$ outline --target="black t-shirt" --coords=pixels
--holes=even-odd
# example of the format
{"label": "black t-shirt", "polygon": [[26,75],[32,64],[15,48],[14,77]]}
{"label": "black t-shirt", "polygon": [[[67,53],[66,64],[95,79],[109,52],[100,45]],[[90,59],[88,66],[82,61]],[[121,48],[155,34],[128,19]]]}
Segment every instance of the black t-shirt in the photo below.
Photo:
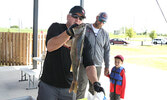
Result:
{"label": "black t-shirt", "polygon": [[[47,53],[44,64],[43,71],[41,78],[42,81],[50,85],[52,85],[56,87],[65,88],[69,88],[73,79],[72,77],[72,73],[70,71],[71,64],[70,53],[70,49],[63,46],[58,49],[54,51],[50,52],[47,51]],[[48,41],[48,40],[55,36],[59,35],[60,34],[66,30],[67,28],[65,24],[54,23],[49,27],[46,40],[46,46]],[[93,63],[91,51],[91,46],[86,36],[84,41],[83,56],[83,63],[85,67],[88,66],[93,65]]]}

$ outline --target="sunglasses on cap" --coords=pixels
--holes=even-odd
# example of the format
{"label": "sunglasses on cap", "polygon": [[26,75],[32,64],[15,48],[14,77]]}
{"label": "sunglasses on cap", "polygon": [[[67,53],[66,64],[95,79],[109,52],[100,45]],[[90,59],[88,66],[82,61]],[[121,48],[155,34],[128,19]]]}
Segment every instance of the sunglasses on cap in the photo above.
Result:
{"label": "sunglasses on cap", "polygon": [[70,14],[72,17],[76,19],[78,18],[80,18],[78,19],[82,21],[84,18],[83,17],[76,14]]}
{"label": "sunglasses on cap", "polygon": [[104,24],[106,23],[106,21],[99,19],[98,20],[98,21]]}

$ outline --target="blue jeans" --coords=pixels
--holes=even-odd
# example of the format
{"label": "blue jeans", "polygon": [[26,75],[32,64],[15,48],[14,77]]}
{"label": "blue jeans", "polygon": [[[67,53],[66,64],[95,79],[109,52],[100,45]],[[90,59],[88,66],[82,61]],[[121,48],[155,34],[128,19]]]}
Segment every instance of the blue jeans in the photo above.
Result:
{"label": "blue jeans", "polygon": [[120,95],[114,93],[110,93],[110,100],[120,100]]}
{"label": "blue jeans", "polygon": [[70,94],[69,92],[69,88],[57,88],[53,86],[47,84],[41,81],[39,83],[39,87],[37,100],[76,100],[76,98],[75,93],[71,92]]}

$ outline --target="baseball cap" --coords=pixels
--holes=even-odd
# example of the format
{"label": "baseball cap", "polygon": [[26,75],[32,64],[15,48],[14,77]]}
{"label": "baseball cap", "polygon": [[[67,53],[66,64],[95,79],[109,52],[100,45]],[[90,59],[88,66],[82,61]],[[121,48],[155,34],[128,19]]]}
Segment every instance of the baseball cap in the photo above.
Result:
{"label": "baseball cap", "polygon": [[74,6],[74,7],[70,9],[69,13],[74,14],[72,15],[76,14],[84,18],[86,18],[85,14],[85,10],[80,6]]}
{"label": "baseball cap", "polygon": [[123,62],[124,61],[124,57],[122,55],[118,55],[113,58],[118,58],[119,59]]}
{"label": "baseball cap", "polygon": [[106,12],[103,12],[99,13],[98,17],[99,15],[99,20],[102,20],[106,22],[108,17]]}

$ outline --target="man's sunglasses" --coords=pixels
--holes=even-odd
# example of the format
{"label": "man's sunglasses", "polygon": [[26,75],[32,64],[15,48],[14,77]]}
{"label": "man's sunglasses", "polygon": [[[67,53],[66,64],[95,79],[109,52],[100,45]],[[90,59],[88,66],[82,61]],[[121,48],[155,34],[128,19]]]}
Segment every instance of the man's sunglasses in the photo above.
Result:
{"label": "man's sunglasses", "polygon": [[106,21],[99,19],[98,19],[100,23],[101,21],[104,25],[106,22]]}
{"label": "man's sunglasses", "polygon": [[78,18],[80,18],[78,19],[82,21],[84,18],[83,17],[76,14],[71,14],[72,17],[76,19]]}

